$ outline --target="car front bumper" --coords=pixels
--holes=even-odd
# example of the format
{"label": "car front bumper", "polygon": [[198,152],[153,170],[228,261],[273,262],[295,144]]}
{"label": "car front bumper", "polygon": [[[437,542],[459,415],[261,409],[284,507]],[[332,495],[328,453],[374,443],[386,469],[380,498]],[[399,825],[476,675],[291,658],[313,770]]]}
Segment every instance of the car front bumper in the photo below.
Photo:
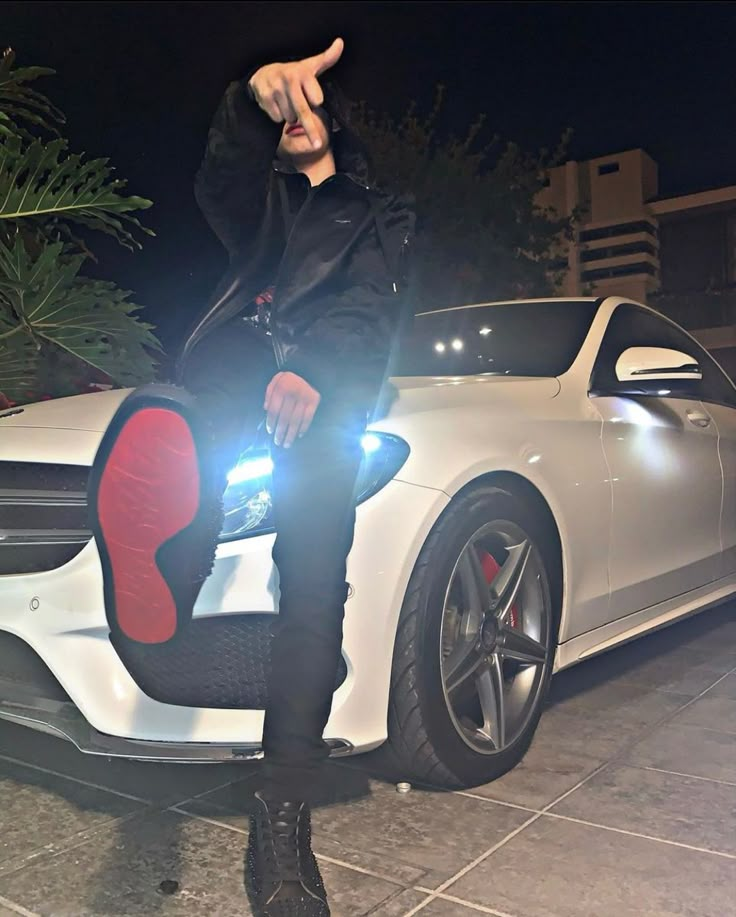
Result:
{"label": "car front bumper", "polygon": [[[256,709],[217,709],[161,703],[145,694],[125,668],[110,641],[102,603],[102,579],[96,547],[92,541],[71,562],[49,572],[1,577],[0,631],[21,639],[44,663],[63,690],[61,697],[43,697],[29,685],[18,685],[0,676],[0,717],[67,737],[83,751],[106,755],[188,761],[229,760],[259,756],[264,712]],[[343,650],[348,673],[334,695],[332,712],[325,734],[336,755],[372,749],[385,740],[391,665],[396,624],[409,578],[422,544],[448,500],[444,493],[394,480],[359,508],[355,542],[349,561],[348,578],[352,588],[346,607]],[[277,578],[270,555],[274,536],[260,536],[220,546],[214,568],[195,609],[195,617],[204,627],[206,620],[225,615],[276,614]]]}

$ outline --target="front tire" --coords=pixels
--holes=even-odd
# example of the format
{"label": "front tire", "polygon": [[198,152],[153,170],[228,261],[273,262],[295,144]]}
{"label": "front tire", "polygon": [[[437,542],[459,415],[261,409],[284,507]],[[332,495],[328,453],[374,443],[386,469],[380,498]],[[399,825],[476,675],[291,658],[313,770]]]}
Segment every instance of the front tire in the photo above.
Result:
{"label": "front tire", "polygon": [[400,615],[394,652],[389,713],[389,751],[393,767],[417,782],[448,788],[465,788],[493,781],[516,765],[527,751],[539,721],[549,685],[558,628],[559,559],[555,551],[556,540],[552,520],[529,500],[500,487],[489,484],[472,487],[454,501],[434,528],[417,561]]}

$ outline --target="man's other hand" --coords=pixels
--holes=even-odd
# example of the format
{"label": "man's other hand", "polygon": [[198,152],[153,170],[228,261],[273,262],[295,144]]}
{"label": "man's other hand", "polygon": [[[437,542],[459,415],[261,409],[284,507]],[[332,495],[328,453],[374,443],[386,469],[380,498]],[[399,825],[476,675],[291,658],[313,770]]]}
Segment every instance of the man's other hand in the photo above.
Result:
{"label": "man's other hand", "polygon": [[271,380],[266,393],[264,407],[267,413],[267,429],[270,434],[274,434],[275,445],[289,448],[298,436],[303,436],[309,429],[321,399],[320,394],[305,380],[292,372],[280,372]]}
{"label": "man's other hand", "polygon": [[274,122],[298,122],[302,126],[314,149],[320,149],[319,132],[313,109],[323,105],[324,97],[317,78],[337,63],[344,50],[344,40],[338,37],[326,51],[300,61],[288,63],[274,63],[261,67],[251,79],[249,85],[257,103]]}

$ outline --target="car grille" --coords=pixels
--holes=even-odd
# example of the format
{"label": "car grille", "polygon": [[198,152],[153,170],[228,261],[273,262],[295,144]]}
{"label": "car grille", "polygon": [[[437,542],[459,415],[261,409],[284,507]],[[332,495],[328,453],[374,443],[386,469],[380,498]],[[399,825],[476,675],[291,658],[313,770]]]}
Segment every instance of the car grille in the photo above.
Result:
{"label": "car grille", "polygon": [[53,570],[68,562],[80,552],[92,537],[88,528],[86,491],[89,467],[81,466],[18,462],[0,462],[0,575],[33,573]]}

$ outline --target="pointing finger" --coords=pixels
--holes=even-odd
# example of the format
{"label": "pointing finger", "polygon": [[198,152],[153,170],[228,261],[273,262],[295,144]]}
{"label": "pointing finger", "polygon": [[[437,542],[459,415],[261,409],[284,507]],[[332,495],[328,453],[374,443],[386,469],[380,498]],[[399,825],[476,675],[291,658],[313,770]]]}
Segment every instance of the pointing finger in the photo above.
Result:
{"label": "pointing finger", "polygon": [[321,106],[324,101],[324,95],[319,83],[315,77],[307,77],[303,83],[303,91],[311,107],[314,108]]}
{"label": "pointing finger", "polygon": [[318,76],[335,65],[339,61],[344,49],[344,42],[342,38],[336,38],[326,51],[309,59],[310,64],[314,65],[314,74]]}
{"label": "pointing finger", "polygon": [[317,121],[307,100],[302,89],[301,83],[294,83],[290,88],[290,101],[295,113],[294,121],[298,121],[303,128],[313,148],[315,149],[319,148],[319,130]]}

